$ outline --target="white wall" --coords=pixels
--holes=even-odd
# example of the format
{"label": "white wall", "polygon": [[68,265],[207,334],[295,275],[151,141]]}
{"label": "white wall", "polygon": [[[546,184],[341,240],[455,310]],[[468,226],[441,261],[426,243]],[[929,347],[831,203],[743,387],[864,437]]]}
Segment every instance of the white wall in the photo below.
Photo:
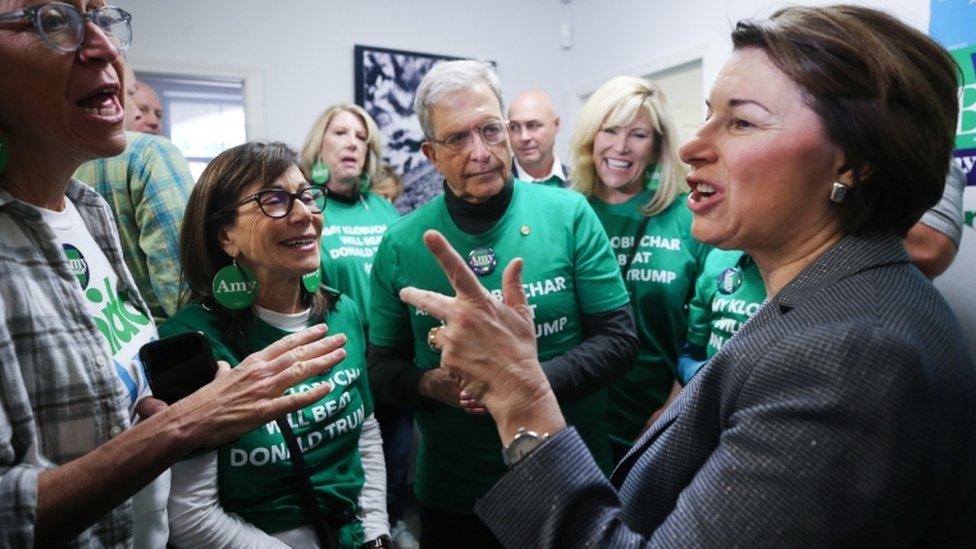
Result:
{"label": "white wall", "polygon": [[[787,2],[764,0],[671,0],[663,1],[633,0],[569,0],[560,11],[557,22],[570,24],[573,30],[574,42],[572,49],[563,51],[561,56],[564,79],[562,83],[565,104],[569,106],[574,117],[581,104],[576,98],[590,92],[610,77],[620,74],[642,75],[698,58],[702,59],[703,87],[706,93],[731,52],[729,35],[737,20],[771,14],[778,7],[800,3],[807,5],[834,4],[838,1],[810,0]],[[844,0],[848,3],[863,4],[884,9],[926,32],[929,16],[929,0],[900,0],[870,1]]]}
{"label": "white wall", "polygon": [[301,145],[313,120],[330,104],[354,99],[353,46],[357,44],[459,56],[480,57],[497,61],[506,99],[527,87],[554,85],[561,80],[560,68],[551,61],[559,57],[559,27],[552,21],[559,0],[494,0],[490,2],[365,0],[359,1],[292,0],[285,2],[260,2],[253,0],[121,0],[120,5],[133,14],[134,41],[127,57],[137,70],[147,65],[183,65],[230,66],[236,69],[258,69],[262,75],[263,131],[251,138],[282,140],[296,147]]}

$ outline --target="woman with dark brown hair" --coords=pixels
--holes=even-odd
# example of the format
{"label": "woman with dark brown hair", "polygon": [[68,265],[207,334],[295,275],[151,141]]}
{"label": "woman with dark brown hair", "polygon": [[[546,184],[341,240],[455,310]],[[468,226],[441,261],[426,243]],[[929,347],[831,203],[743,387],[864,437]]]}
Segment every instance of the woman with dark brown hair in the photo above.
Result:
{"label": "woman with dark brown hair", "polygon": [[905,234],[942,193],[956,126],[957,70],[949,55],[931,39],[882,12],[862,7],[784,8],[767,20],[739,22],[732,36],[735,50],[710,91],[707,120],[679,154],[693,168],[688,177],[694,236],[707,243],[747,252],[759,267],[769,298],[763,307],[708,363],[618,465],[610,480],[605,480],[572,427],[568,429],[535,357],[531,316],[521,284],[522,260],[514,260],[506,270],[503,303],[489,296],[439,234],[429,232],[424,238],[453,283],[457,298],[404,288],[402,299],[447,322],[433,344],[442,351],[441,363],[494,417],[512,469],[477,503],[476,512],[507,547],[739,546],[976,546],[976,374],[955,316],[929,281],[912,265],[901,243]]}
{"label": "woman with dark brown hair", "polygon": [[326,189],[309,184],[297,155],[281,143],[249,143],[224,151],[209,164],[191,194],[181,233],[181,265],[189,286],[190,302],[159,328],[163,336],[199,330],[209,339],[214,358],[235,365],[247,354],[285,335],[325,321],[332,332],[346,335],[346,359],[329,371],[292,387],[288,392],[300,393],[323,383],[333,386],[328,395],[307,407],[266,424],[215,450],[174,465],[169,512],[172,541],[179,546],[266,547],[285,544],[295,547],[357,547],[367,540],[385,540],[388,530],[385,506],[385,472],[379,429],[375,421],[365,368],[364,326],[353,301],[320,284],[320,242]]}

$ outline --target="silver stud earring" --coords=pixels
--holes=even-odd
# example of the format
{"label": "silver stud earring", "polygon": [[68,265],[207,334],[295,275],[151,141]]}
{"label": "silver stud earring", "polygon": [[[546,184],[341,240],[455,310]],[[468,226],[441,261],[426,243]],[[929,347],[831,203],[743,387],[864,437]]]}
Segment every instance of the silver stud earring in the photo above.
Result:
{"label": "silver stud earring", "polygon": [[835,203],[842,203],[846,196],[849,187],[842,183],[838,182],[834,182],[829,196],[830,200]]}

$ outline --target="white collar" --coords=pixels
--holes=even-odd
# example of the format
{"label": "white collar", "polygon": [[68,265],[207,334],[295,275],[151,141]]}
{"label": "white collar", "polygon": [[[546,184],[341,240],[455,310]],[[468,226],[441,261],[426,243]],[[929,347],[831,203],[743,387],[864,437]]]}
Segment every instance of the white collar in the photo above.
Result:
{"label": "white collar", "polygon": [[554,153],[553,161],[551,170],[549,174],[542,178],[533,178],[519,163],[517,157],[514,157],[514,162],[517,178],[523,181],[530,182],[546,181],[554,176],[557,177],[562,181],[566,181],[566,177],[563,172],[562,168],[562,164],[557,154]]}

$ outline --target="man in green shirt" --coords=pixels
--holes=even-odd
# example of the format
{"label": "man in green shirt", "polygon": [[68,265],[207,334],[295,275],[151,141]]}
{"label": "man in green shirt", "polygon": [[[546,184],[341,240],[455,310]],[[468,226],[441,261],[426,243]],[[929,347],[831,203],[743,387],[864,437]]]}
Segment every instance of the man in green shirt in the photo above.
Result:
{"label": "man in green shirt", "polygon": [[450,284],[420,240],[426,229],[438,229],[463,257],[484,286],[500,299],[502,266],[515,257],[525,257],[524,288],[534,313],[539,357],[570,424],[575,426],[600,462],[609,469],[610,451],[606,417],[608,384],[625,373],[633,361],[637,345],[626,291],[603,229],[582,195],[514,180],[497,76],[488,65],[471,60],[437,64],[419,86],[415,108],[427,138],[422,150],[445,179],[443,194],[399,221],[386,232],[373,263],[371,284],[369,372],[377,398],[392,404],[413,404],[423,437],[418,452],[415,487],[420,506],[422,547],[496,547],[497,541],[472,512],[474,502],[506,472],[495,425],[476,401],[461,393],[457,380],[439,367],[440,355],[430,343],[431,330],[440,324],[423,311],[401,303],[398,291],[409,286],[450,293]]}

